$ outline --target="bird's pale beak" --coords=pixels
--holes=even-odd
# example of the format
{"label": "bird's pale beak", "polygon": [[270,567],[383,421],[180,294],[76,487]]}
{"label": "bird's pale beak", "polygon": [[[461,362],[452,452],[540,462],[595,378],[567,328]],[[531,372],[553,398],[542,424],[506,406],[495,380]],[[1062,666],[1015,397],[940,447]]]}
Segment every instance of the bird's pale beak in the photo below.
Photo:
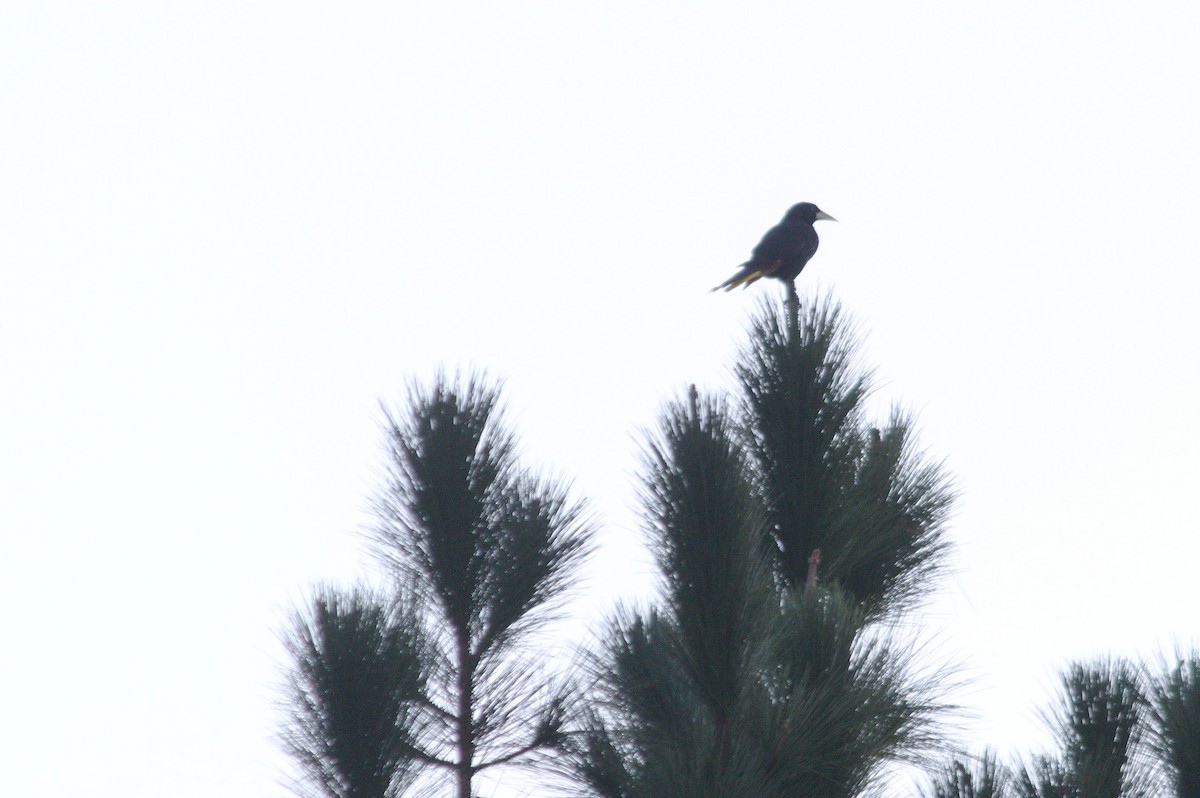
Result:
{"label": "bird's pale beak", "polygon": [[828,214],[823,211],[818,211],[815,217],[816,220],[822,220],[837,221],[835,218]]}

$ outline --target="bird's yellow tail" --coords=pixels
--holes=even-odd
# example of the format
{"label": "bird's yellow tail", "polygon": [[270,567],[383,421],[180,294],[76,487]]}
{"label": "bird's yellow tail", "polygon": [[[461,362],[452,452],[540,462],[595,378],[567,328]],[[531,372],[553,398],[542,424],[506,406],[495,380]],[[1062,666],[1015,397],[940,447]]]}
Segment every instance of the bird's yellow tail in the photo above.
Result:
{"label": "bird's yellow tail", "polygon": [[721,286],[726,291],[730,291],[740,286],[745,287],[752,283],[763,276],[763,272],[759,270],[733,280]]}

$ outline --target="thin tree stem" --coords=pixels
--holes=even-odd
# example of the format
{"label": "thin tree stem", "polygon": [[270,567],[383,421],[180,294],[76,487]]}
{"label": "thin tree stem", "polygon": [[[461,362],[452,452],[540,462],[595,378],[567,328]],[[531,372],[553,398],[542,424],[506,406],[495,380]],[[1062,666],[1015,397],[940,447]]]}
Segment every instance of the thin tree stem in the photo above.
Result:
{"label": "thin tree stem", "polygon": [[796,336],[798,330],[799,298],[793,281],[785,281],[787,291],[786,302],[786,314],[788,326],[789,338]]}
{"label": "thin tree stem", "polygon": [[456,725],[458,755],[455,767],[457,798],[472,798],[472,780],[475,751],[475,736],[473,718],[474,690],[473,692],[475,663],[470,648],[469,636],[465,627],[458,636],[458,707]]}

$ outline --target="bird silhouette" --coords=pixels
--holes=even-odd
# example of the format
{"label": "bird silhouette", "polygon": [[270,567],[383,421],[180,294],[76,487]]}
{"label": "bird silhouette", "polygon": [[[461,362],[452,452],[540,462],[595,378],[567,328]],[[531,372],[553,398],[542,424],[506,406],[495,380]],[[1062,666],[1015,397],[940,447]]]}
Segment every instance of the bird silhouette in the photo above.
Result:
{"label": "bird silhouette", "polygon": [[785,215],[781,222],[769,230],[752,252],[751,258],[741,266],[736,274],[711,290],[731,290],[739,286],[747,286],[763,277],[769,277],[788,282],[793,282],[818,249],[819,239],[813,225],[816,220],[837,221],[833,217],[822,211],[813,203],[803,202],[792,206]]}

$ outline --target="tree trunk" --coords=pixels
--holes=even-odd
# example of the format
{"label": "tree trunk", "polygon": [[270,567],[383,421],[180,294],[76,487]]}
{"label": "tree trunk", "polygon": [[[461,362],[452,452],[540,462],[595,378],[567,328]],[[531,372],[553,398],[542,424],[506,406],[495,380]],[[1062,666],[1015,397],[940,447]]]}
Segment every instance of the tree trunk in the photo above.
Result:
{"label": "tree trunk", "polygon": [[458,639],[458,696],[457,719],[457,761],[455,769],[456,787],[456,798],[472,798],[472,779],[475,754],[475,730],[473,724],[473,693],[475,664],[470,649],[469,638],[464,628]]}

